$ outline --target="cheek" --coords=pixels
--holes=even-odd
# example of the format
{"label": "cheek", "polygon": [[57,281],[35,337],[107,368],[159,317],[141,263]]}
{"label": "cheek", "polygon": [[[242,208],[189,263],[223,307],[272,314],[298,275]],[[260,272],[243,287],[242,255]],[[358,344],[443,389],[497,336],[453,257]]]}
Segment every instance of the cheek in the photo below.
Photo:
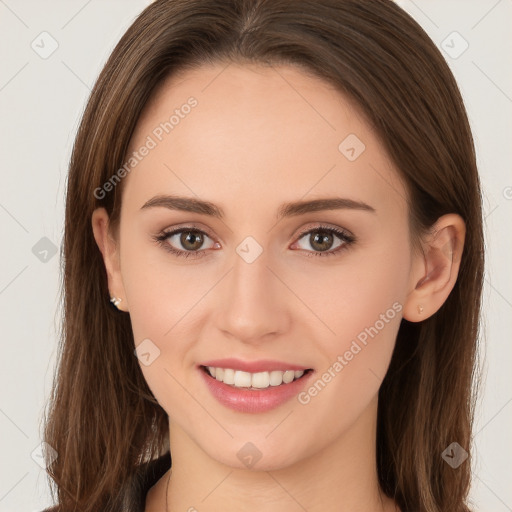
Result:
{"label": "cheek", "polygon": [[[194,267],[198,270],[196,274],[166,260],[167,254],[162,250],[162,256],[155,250],[138,250],[126,242],[124,256],[121,257],[124,289],[128,300],[130,319],[140,368],[149,387],[164,410],[186,417],[190,414],[190,398],[186,391],[193,383],[193,373],[189,371],[195,363],[192,350],[197,333],[193,324],[194,316],[200,309],[200,300],[211,287],[212,276],[201,276],[200,266]],[[144,355],[149,353],[149,364],[144,364]]]}
{"label": "cheek", "polygon": [[409,271],[411,263],[407,240],[396,236],[393,241],[389,237],[383,236],[369,247],[360,248],[356,251],[348,252],[334,265],[317,266],[309,268],[307,272],[296,273],[295,280],[298,293],[307,299],[308,306],[322,319],[331,332],[324,328],[324,335],[319,337],[327,353],[336,354],[367,328],[377,324],[380,336],[393,342],[395,332],[387,327],[399,323],[400,312],[408,292]]}
{"label": "cheek", "polygon": [[[330,276],[329,292],[323,299],[324,319],[336,334],[322,336],[322,351],[328,358],[317,379],[299,400],[310,412],[309,417],[321,417],[326,427],[334,433],[347,428],[365,409],[377,394],[390,362],[402,316],[403,304],[406,296],[410,259],[407,246],[395,239],[395,243],[382,244],[379,250],[362,254],[352,265],[348,260],[344,267]],[[343,414],[331,414],[338,410]]]}
{"label": "cheek", "polygon": [[181,266],[174,262],[172,255],[166,253],[163,248],[155,248],[141,242],[131,241],[127,235],[121,256],[121,265],[124,288],[127,297],[134,336],[136,344],[145,338],[154,338],[156,342],[164,345],[180,331],[181,326],[187,322],[187,314],[197,306],[202,296],[211,288],[213,275],[203,265]]}
{"label": "cheek", "polygon": [[[197,378],[195,367],[198,357],[195,351],[196,340],[200,337],[201,321],[197,319],[204,317],[204,300],[218,278],[218,272],[207,265],[178,265],[164,249],[146,248],[142,250],[142,243],[125,236],[121,261],[124,289],[128,301],[131,324],[141,370],[148,385],[164,409],[179,417],[188,417],[192,414],[201,414],[198,410],[190,410],[190,397],[186,390],[193,389]],[[144,353],[150,353],[150,364],[144,365]]]}

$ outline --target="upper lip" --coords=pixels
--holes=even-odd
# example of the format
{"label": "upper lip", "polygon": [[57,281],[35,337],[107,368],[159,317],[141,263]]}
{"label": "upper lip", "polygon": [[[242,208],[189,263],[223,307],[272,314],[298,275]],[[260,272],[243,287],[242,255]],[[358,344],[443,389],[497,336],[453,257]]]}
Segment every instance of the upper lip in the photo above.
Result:
{"label": "upper lip", "polygon": [[226,359],[222,359],[212,360],[200,363],[200,366],[209,366],[243,371],[251,373],[293,370],[302,370],[304,371],[311,368],[303,366],[275,360],[268,360],[246,361],[234,358],[228,358]]}

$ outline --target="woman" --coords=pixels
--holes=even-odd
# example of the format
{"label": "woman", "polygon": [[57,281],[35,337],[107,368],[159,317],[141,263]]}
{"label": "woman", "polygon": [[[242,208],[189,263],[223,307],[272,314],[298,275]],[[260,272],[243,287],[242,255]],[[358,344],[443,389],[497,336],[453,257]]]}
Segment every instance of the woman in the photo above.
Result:
{"label": "woman", "polygon": [[223,510],[466,511],[470,477],[470,442],[474,399],[473,384],[483,267],[481,200],[472,136],[459,90],[442,56],[423,30],[392,1],[370,0],[237,0],[225,1],[157,0],[138,17],[114,50],[94,88],[77,135],[69,170],[64,245],[64,319],[60,365],[44,435],[57,456],[48,455],[48,473],[55,483],[58,505],[51,510],[118,511]]}

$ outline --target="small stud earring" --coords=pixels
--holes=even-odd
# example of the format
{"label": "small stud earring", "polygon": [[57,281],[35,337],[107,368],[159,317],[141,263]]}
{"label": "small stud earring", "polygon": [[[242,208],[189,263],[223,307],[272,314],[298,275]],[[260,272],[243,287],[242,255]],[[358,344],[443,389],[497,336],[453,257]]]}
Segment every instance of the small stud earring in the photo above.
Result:
{"label": "small stud earring", "polygon": [[421,314],[422,314],[422,313],[424,309],[422,305],[418,305],[417,308],[418,313]]}
{"label": "small stud earring", "polygon": [[118,306],[122,300],[121,298],[112,297],[110,300],[111,303],[117,308],[118,308]]}

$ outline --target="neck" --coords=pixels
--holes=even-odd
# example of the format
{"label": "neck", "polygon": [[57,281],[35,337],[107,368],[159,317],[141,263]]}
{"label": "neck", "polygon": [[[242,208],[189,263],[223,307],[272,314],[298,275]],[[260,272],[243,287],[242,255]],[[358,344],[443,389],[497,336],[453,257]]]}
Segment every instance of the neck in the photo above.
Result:
{"label": "neck", "polygon": [[169,510],[195,510],[208,511],[221,510],[228,512],[243,510],[247,512],[282,512],[292,510],[352,512],[390,512],[396,510],[393,501],[380,492],[377,475],[375,451],[377,402],[376,399],[351,428],[321,451],[308,455],[292,465],[282,464],[278,469],[258,470],[256,465],[251,469],[240,469],[223,464],[211,457],[200,447],[178,426],[170,423],[170,444],[172,460],[172,473],[167,491]]}

